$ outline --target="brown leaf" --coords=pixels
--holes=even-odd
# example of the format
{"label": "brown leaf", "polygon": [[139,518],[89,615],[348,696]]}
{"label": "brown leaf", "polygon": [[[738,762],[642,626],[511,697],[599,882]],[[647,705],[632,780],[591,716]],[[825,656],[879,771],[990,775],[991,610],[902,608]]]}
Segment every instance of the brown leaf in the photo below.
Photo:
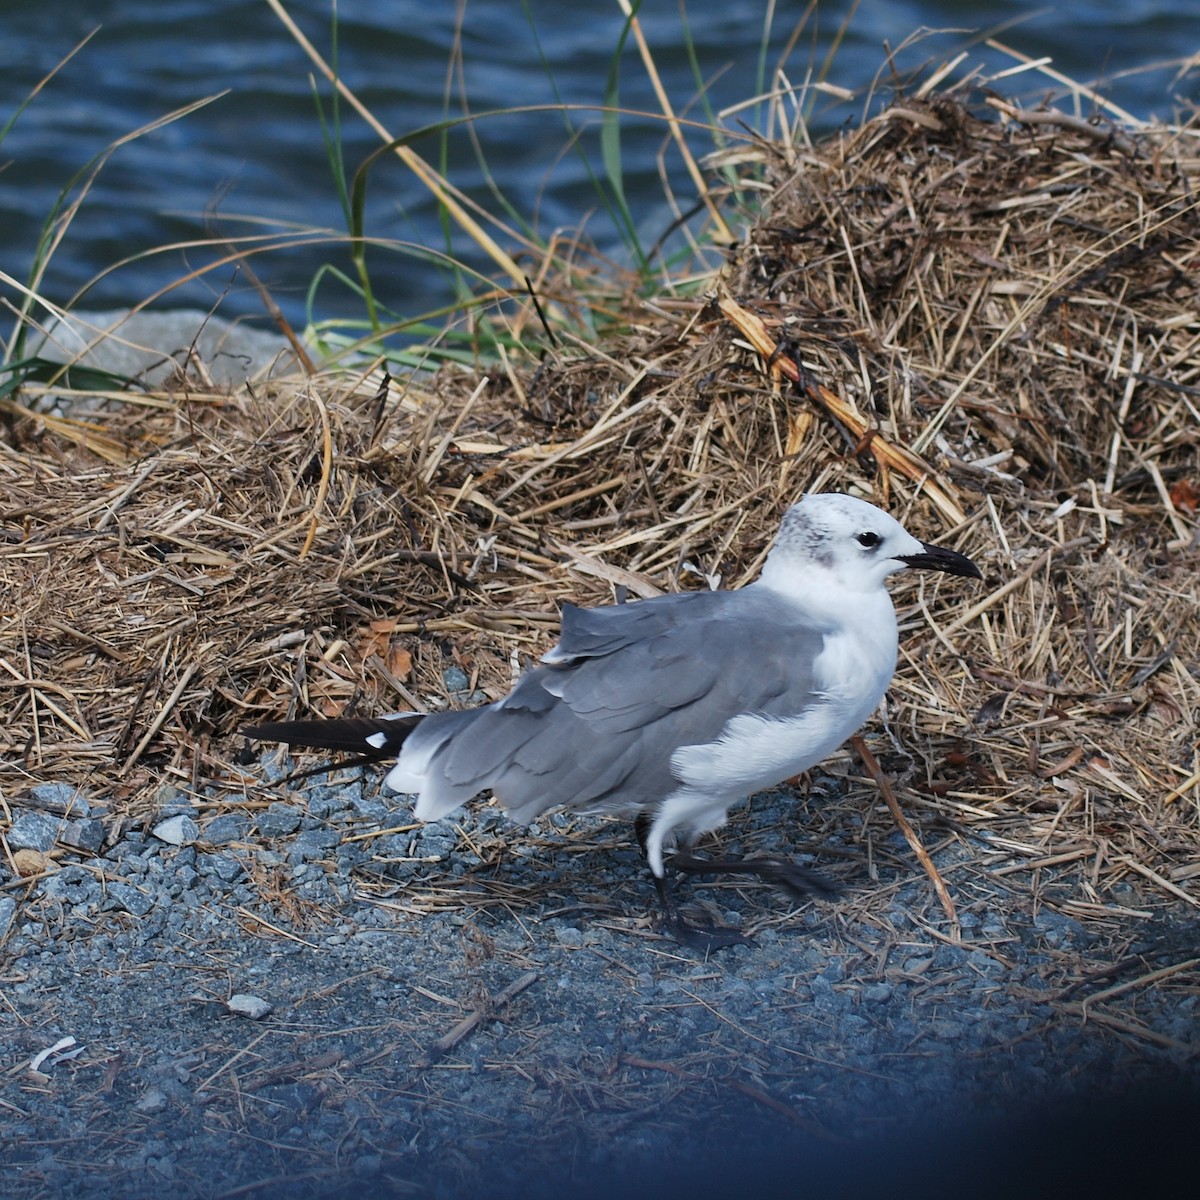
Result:
{"label": "brown leaf", "polygon": [[1200,507],[1200,494],[1190,480],[1184,479],[1174,484],[1170,490],[1170,500],[1177,511],[1190,515],[1194,515]]}
{"label": "brown leaf", "polygon": [[391,674],[402,681],[406,679],[412,667],[412,656],[409,650],[401,646],[393,644],[389,647],[385,661]]}
{"label": "brown leaf", "polygon": [[1056,762],[1047,765],[1040,770],[1041,777],[1045,779],[1051,779],[1068,771],[1078,764],[1082,759],[1085,753],[1082,747],[1076,746],[1074,749]]}
{"label": "brown leaf", "polygon": [[395,618],[371,620],[365,629],[361,630],[356,649],[361,661],[365,661],[373,655],[377,655],[381,658],[386,658],[391,636],[396,624]]}

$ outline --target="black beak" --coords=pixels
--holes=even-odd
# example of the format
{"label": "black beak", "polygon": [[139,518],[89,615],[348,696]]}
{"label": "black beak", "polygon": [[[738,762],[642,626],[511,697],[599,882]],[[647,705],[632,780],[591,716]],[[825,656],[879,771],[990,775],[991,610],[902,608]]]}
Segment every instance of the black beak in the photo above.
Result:
{"label": "black beak", "polygon": [[923,552],[917,554],[896,556],[898,560],[911,567],[934,570],[949,574],[982,579],[982,574],[976,565],[964,555],[948,549],[923,543]]}

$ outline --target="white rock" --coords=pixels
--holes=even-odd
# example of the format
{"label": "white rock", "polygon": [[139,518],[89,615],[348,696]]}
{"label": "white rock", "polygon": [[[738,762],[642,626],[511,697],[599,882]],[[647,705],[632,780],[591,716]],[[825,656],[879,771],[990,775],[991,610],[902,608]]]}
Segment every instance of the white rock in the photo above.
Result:
{"label": "white rock", "polygon": [[199,829],[195,821],[185,814],[178,814],[163,821],[152,830],[153,836],[166,843],[177,846],[188,845],[194,842],[199,834]]}
{"label": "white rock", "polygon": [[231,1013],[243,1016],[253,1020],[261,1019],[273,1011],[273,1005],[256,996],[248,994],[234,994],[227,1002],[227,1007]]}
{"label": "white rock", "polygon": [[168,1107],[168,1098],[162,1090],[157,1088],[150,1088],[142,1096],[135,1105],[136,1110],[142,1114],[151,1115],[163,1112]]}

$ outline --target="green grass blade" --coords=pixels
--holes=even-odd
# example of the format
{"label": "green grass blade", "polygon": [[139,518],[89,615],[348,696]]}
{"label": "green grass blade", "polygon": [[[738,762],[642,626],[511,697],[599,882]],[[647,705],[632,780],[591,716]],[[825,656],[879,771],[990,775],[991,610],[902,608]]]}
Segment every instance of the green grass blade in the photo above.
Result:
{"label": "green grass blade", "polygon": [[615,202],[615,212],[624,241],[636,259],[639,271],[644,274],[649,268],[625,194],[621,146],[619,85],[621,58],[634,18],[640,8],[639,0],[625,22],[609,65],[604,94],[605,111],[602,117],[600,138],[602,159],[608,184]]}

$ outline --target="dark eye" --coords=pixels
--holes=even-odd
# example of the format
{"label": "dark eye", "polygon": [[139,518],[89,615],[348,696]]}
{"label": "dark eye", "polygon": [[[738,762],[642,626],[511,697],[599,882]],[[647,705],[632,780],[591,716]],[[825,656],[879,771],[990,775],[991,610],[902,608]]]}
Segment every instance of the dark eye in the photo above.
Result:
{"label": "dark eye", "polygon": [[879,545],[882,539],[878,534],[868,531],[858,535],[856,539],[860,545],[867,549],[871,549]]}

